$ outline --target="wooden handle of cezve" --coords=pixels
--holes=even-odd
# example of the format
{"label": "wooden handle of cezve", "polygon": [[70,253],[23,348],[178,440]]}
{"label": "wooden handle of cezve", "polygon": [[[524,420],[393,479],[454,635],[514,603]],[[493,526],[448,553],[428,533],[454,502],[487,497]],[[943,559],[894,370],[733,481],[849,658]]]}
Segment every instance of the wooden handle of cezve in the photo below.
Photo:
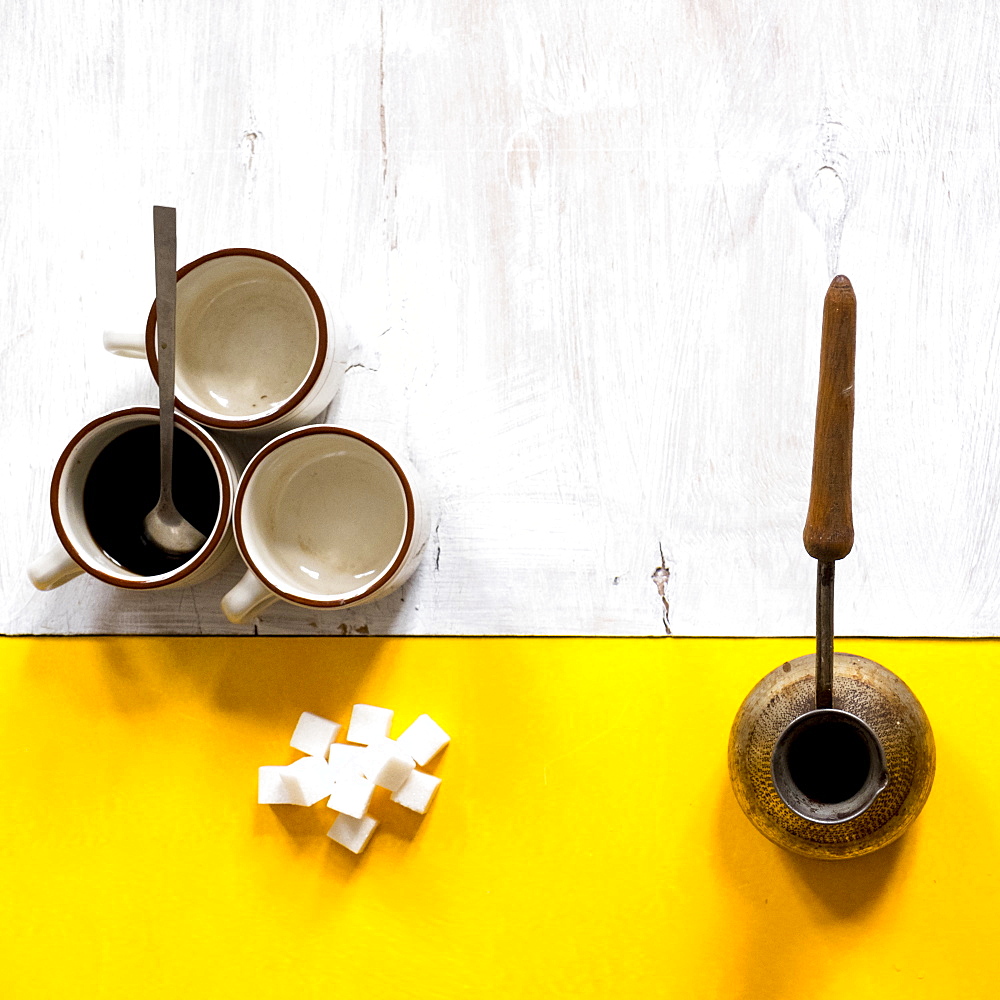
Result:
{"label": "wooden handle of cezve", "polygon": [[824,304],[820,368],[815,430],[811,492],[803,539],[807,552],[817,560],[828,562],[844,558],[852,549],[854,537],[851,488],[856,326],[856,298],[850,282],[845,276],[837,275],[829,287]]}

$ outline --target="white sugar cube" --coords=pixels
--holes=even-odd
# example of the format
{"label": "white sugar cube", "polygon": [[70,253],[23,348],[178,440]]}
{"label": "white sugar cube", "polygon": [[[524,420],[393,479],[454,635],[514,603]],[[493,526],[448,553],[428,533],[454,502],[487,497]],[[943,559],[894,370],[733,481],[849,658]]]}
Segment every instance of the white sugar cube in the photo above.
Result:
{"label": "white sugar cube", "polygon": [[400,748],[415,760],[418,765],[424,766],[445,746],[451,741],[449,735],[427,715],[423,713],[396,739]]}
{"label": "white sugar cube", "polygon": [[378,823],[373,817],[365,816],[357,819],[341,813],[337,818],[327,834],[331,839],[357,854],[365,847]]}
{"label": "white sugar cube", "polygon": [[300,717],[296,726],[290,742],[290,746],[307,754],[322,757],[326,755],[328,748],[335,739],[341,728],[340,724],[309,712],[303,712]]}
{"label": "white sugar cube", "polygon": [[360,773],[356,763],[357,756],[364,751],[363,747],[339,743],[334,743],[329,747],[328,756],[329,764],[335,776],[349,770],[355,773]]}
{"label": "white sugar cube", "polygon": [[398,803],[409,809],[422,814],[426,812],[438,789],[441,779],[433,775],[414,770],[404,784],[391,795],[391,801]]}
{"label": "white sugar cube", "polygon": [[370,803],[375,787],[375,783],[355,773],[347,772],[336,777],[327,803],[328,807],[359,820],[365,813]]}
{"label": "white sugar cube", "polygon": [[306,756],[285,767],[282,779],[291,790],[298,790],[305,805],[311,805],[330,794],[334,781],[334,775],[325,759],[317,756]]}
{"label": "white sugar cube", "polygon": [[384,737],[374,741],[359,752],[357,759],[362,775],[372,781],[378,786],[394,791],[402,787],[414,769],[415,765],[413,759],[399,748],[395,740]]}
{"label": "white sugar cube", "polygon": [[306,804],[299,789],[284,780],[285,766],[261,766],[258,770],[258,804],[283,804],[302,805]]}
{"label": "white sugar cube", "polygon": [[394,714],[392,710],[364,704],[356,704],[353,708],[350,720],[346,740],[351,743],[366,745],[381,737],[388,737]]}

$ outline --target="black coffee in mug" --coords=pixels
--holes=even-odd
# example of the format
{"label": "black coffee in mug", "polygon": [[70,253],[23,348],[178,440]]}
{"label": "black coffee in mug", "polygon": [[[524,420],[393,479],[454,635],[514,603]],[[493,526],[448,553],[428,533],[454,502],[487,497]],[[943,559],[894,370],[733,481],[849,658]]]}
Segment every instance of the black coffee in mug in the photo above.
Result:
{"label": "black coffee in mug", "polygon": [[[177,556],[163,552],[146,537],[143,521],[158,501],[160,488],[159,425],[148,425],[127,430],[105,446],[94,461],[85,481],[83,496],[83,510],[88,528],[95,542],[114,563],[140,576],[153,576],[171,571],[191,559],[195,553]],[[220,497],[217,473],[211,460],[199,443],[180,427],[175,427],[173,451],[173,473],[172,492],[175,505],[181,514],[207,537],[211,535],[220,510]]]}

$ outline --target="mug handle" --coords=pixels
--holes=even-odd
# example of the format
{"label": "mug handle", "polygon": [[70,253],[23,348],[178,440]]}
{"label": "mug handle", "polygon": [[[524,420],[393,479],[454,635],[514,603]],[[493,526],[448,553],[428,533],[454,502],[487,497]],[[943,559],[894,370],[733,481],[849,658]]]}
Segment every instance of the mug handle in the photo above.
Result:
{"label": "mug handle", "polygon": [[45,591],[57,588],[84,573],[84,569],[70,557],[61,544],[56,544],[52,549],[35,559],[29,566],[27,572],[30,581],[38,590]]}
{"label": "mug handle", "polygon": [[221,607],[229,621],[235,624],[241,623],[255,616],[279,598],[260,581],[252,571],[248,570],[243,577],[221,600]]}
{"label": "mug handle", "polygon": [[119,356],[136,359],[146,359],[145,334],[138,335],[126,334],[116,331],[105,331],[103,335],[103,347],[109,352]]}

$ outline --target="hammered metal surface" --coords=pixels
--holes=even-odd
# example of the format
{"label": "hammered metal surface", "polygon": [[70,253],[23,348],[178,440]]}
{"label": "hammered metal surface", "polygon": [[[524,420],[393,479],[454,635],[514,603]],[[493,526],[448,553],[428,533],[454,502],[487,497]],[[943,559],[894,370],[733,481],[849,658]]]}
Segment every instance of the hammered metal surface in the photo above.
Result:
{"label": "hammered metal surface", "polygon": [[756,827],[774,843],[809,857],[831,859],[853,857],[878,849],[899,837],[923,807],[933,781],[935,758],[933,737],[926,714],[908,687],[894,674],[872,660],[837,652],[834,657],[833,707],[852,713],[872,728],[884,751],[890,780],[869,808],[853,819],[831,824],[813,822],[796,814],[779,797],[771,776],[771,756],[778,737],[795,718],[815,708],[815,656],[804,656],[785,663],[764,677],[747,696],[736,716],[729,741],[729,774],[739,804]]}

